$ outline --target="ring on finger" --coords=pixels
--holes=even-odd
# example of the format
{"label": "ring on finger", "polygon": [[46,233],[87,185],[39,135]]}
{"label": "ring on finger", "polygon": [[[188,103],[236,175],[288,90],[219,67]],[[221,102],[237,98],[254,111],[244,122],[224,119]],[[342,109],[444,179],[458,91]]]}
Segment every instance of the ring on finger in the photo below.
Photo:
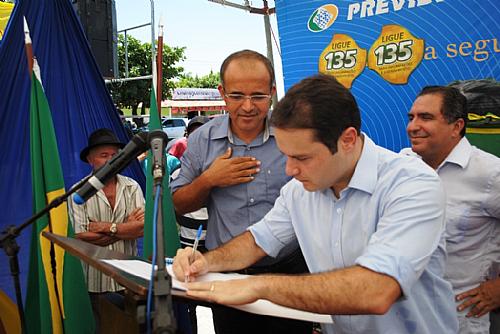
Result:
{"label": "ring on finger", "polygon": [[212,283],[209,290],[210,292],[214,292],[215,291],[215,287],[214,283]]}

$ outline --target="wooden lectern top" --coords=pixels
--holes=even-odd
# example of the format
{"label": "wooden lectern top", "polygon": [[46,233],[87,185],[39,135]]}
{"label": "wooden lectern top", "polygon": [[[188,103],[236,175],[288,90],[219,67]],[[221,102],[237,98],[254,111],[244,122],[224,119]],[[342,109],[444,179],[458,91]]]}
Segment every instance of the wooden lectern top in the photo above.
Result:
{"label": "wooden lectern top", "polygon": [[[144,260],[138,257],[126,255],[122,253],[110,250],[106,248],[91,244],[78,239],[61,236],[47,232],[43,232],[42,235],[74,256],[104,273],[112,278],[121,285],[132,292],[146,299],[148,290],[148,281],[125,272],[115,267],[99,260],[107,259],[130,260]],[[172,289],[171,292],[172,296],[186,298],[186,292]]]}

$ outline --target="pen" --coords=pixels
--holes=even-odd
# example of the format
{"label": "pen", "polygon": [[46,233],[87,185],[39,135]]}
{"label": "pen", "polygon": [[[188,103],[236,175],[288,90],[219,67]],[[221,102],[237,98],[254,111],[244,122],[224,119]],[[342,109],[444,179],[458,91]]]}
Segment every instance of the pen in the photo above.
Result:
{"label": "pen", "polygon": [[[191,255],[189,260],[189,264],[193,263],[195,258],[195,254],[201,237],[203,226],[200,224],[199,228],[198,228],[196,236],[194,242]],[[185,278],[185,283],[189,282],[189,275],[186,275]]]}

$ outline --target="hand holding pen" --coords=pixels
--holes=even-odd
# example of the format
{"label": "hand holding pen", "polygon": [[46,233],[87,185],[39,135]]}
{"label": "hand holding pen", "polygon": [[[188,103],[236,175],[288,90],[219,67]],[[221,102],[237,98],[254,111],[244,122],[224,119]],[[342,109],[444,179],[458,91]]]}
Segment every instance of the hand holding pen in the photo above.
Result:
{"label": "hand holding pen", "polygon": [[[199,242],[201,237],[202,231],[202,225],[200,225],[197,231],[197,232],[192,250],[189,260],[189,264],[191,265],[194,262],[195,258],[195,254],[197,250]],[[186,275],[185,278],[185,283],[188,283],[189,281],[189,275]]]}

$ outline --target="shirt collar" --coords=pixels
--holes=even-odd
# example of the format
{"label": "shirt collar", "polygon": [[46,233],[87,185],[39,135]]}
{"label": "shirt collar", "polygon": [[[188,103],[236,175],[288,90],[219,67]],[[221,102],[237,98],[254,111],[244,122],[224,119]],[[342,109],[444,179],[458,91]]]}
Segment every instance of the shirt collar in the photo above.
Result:
{"label": "shirt collar", "polygon": [[[135,181],[119,174],[116,175],[117,181],[115,195],[115,208],[123,196],[125,187],[135,186]],[[95,194],[99,197],[107,204],[110,204],[105,194],[104,193],[103,189],[101,189]]]}
{"label": "shirt collar", "polygon": [[472,147],[467,138],[463,137],[462,138],[446,158],[440,165],[437,169],[438,170],[447,163],[456,164],[463,168],[466,168],[470,159],[471,154],[472,150]]}
{"label": "shirt collar", "polygon": [[359,159],[356,165],[354,173],[349,183],[348,188],[354,188],[371,194],[375,189],[378,177],[378,152],[374,143],[366,134],[362,133],[364,140],[362,151]]}
{"label": "shirt collar", "polygon": [[[231,144],[235,144],[234,136],[231,130],[230,125],[230,121],[229,114],[227,114],[222,121],[220,125],[214,131],[213,139],[218,139],[227,138]],[[264,130],[263,137],[263,142],[266,142],[270,136],[274,136],[274,129],[270,126],[269,121],[269,117],[266,117]]]}

